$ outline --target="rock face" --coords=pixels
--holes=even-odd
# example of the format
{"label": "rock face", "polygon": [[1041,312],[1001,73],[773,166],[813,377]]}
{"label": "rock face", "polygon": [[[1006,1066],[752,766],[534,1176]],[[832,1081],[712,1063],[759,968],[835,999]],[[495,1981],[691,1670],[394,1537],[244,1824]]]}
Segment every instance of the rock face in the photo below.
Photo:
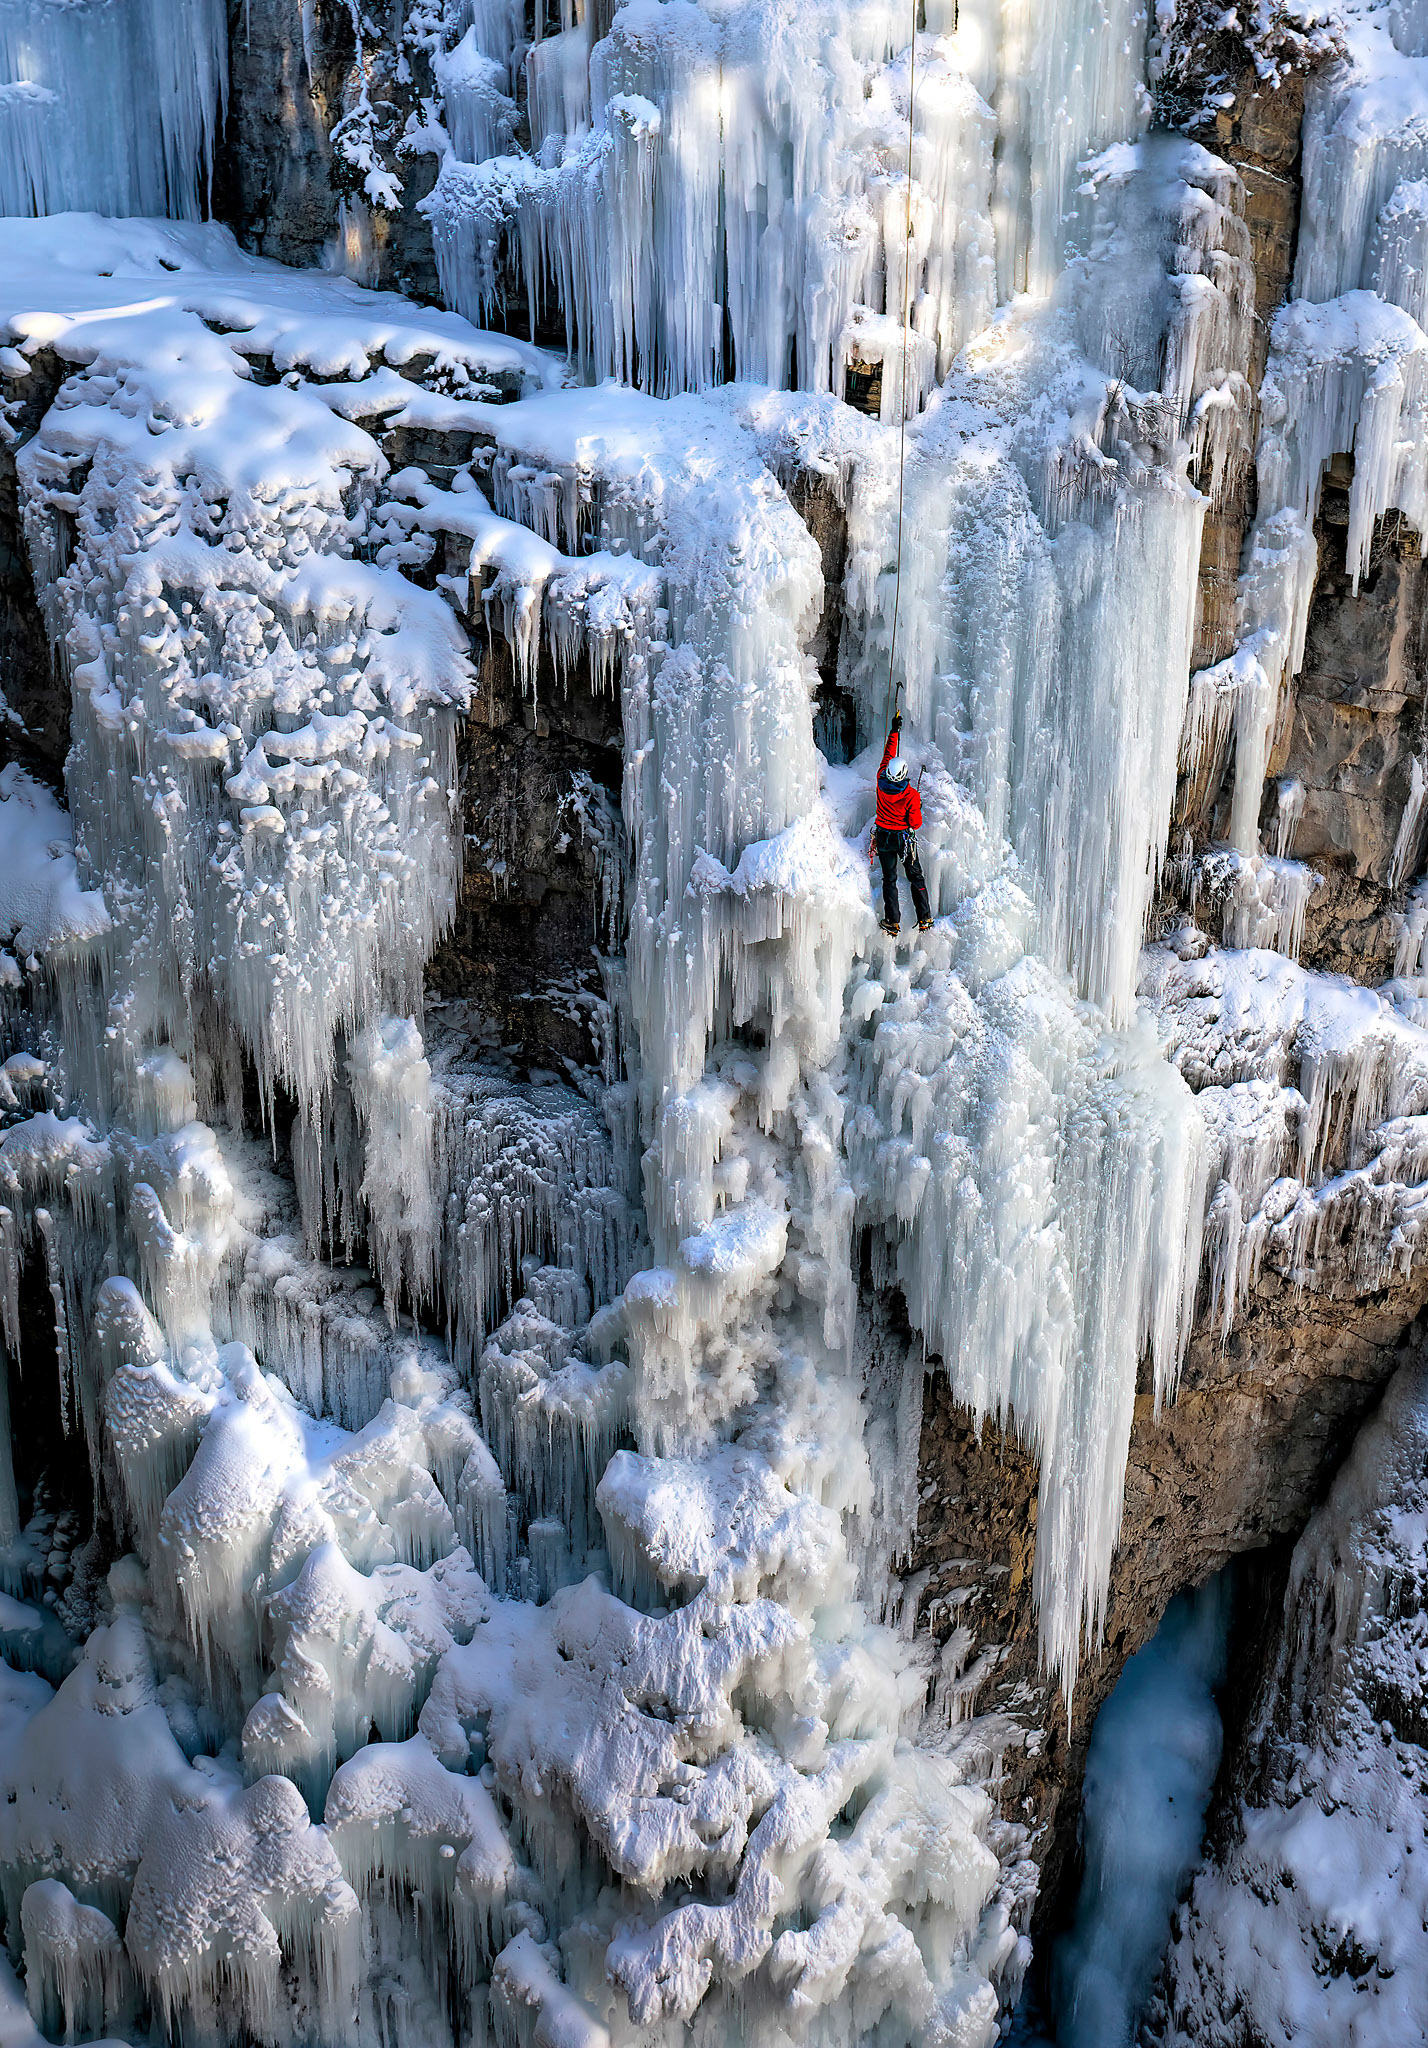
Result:
{"label": "rock face", "polygon": [[617,949],[624,850],[619,805],[622,765],[618,699],[594,692],[586,666],[563,679],[545,662],[533,704],[515,685],[508,644],[495,638],[486,646],[476,707],[462,730],[459,751],[465,825],[465,861],[455,929],[428,966],[428,987],[436,997],[468,999],[533,1066],[600,1065],[606,1004],[598,951]]}
{"label": "rock face", "polygon": [[938,1375],[930,1381],[923,1427],[916,1571],[921,1575],[920,1611],[934,1635],[973,1646],[958,1695],[964,1709],[1005,1712],[1025,1734],[1006,1762],[1005,1810],[1029,1826],[1041,1852],[1043,1925],[1053,1924],[1064,1909],[1063,1883],[1074,1871],[1077,1796],[1091,1725],[1127,1659],[1150,1638],[1174,1594],[1209,1578],[1233,1558],[1272,1548],[1301,1529],[1387,1382],[1428,1341],[1428,1277],[1361,1301],[1301,1296],[1269,1279],[1227,1344],[1207,1330],[1195,1337],[1177,1399],[1157,1416],[1148,1392],[1138,1402],[1127,1475],[1125,1509],[1103,1644],[1081,1671],[1070,1710],[1039,1670],[1030,1571],[1036,1524],[1037,1464],[1015,1441],[988,1427],[979,1443]]}
{"label": "rock face", "polygon": [[[1194,94],[1188,78],[1182,80],[1178,110],[1197,140],[1235,166],[1243,185],[1243,211],[1253,265],[1255,318],[1246,370],[1255,402],[1246,421],[1245,456],[1250,453],[1257,424],[1257,397],[1267,358],[1270,321],[1286,297],[1293,272],[1300,189],[1299,173],[1304,95],[1303,72],[1290,68],[1271,86],[1231,38],[1198,51]],[[1196,666],[1207,666],[1228,654],[1236,638],[1236,588],[1245,529],[1253,509],[1254,470],[1247,459],[1237,465],[1229,488],[1207,513],[1200,577],[1201,603],[1194,656]],[[1209,113],[1201,110],[1213,77],[1215,106]]]}
{"label": "rock face", "polygon": [[431,303],[439,297],[430,233],[417,207],[435,179],[434,135],[427,113],[433,86],[424,34],[428,9],[418,6],[388,7],[389,22],[377,27],[346,0],[230,0],[229,89],[226,129],[216,171],[216,210],[254,251],[297,266],[324,264]]}
{"label": "rock face", "polygon": [[1428,1795],[1428,1709],[1425,1705],[1425,1611],[1428,1607],[1428,1368],[1420,1357],[1405,1365],[1294,1552],[1279,1636],[1263,1687],[1210,1826],[1210,1851],[1184,1908],[1148,2033],[1166,2048],[1328,2048],[1349,2039],[1376,2048],[1421,2038],[1428,1957],[1428,1868],[1422,1853],[1424,1800]]}
{"label": "rock face", "polygon": [[341,0],[235,0],[230,9],[230,74],[226,129],[216,177],[218,211],[255,252],[298,265],[319,264],[337,235],[337,207],[332,182],[331,130],[341,115],[343,83],[353,59],[352,10]]}
{"label": "rock face", "polygon": [[24,544],[15,466],[15,457],[48,409],[62,376],[61,366],[49,351],[37,352],[28,374],[12,395],[7,387],[4,420],[10,432],[0,434],[0,678],[4,678],[0,702],[0,755],[20,759],[57,787],[69,740],[69,690],[55,675]]}
{"label": "rock face", "polygon": [[1320,562],[1306,653],[1271,774],[1303,789],[1302,806],[1283,851],[1313,867],[1323,879],[1309,901],[1302,958],[1309,964],[1371,982],[1393,974],[1406,883],[1419,871],[1423,823],[1414,790],[1422,788],[1423,709],[1428,680],[1428,584],[1420,537],[1393,514],[1375,534],[1371,568],[1355,593],[1342,564],[1349,503],[1341,475],[1326,487],[1319,527]]}
{"label": "rock face", "polygon": [[[1419,535],[1394,513],[1375,530],[1369,568],[1356,589],[1343,563],[1352,464],[1338,459],[1326,480],[1316,532],[1318,563],[1303,666],[1286,690],[1261,807],[1261,835],[1269,848],[1314,870],[1299,955],[1308,966],[1374,984],[1396,973],[1407,896],[1420,867],[1426,817],[1422,807],[1425,691],[1428,687],[1428,587]],[[1192,821],[1189,838],[1200,853],[1227,834],[1231,779],[1227,773],[1215,787],[1186,777],[1180,795],[1181,816]],[[1203,928],[1219,936],[1225,907],[1212,861],[1195,866],[1194,915]]]}

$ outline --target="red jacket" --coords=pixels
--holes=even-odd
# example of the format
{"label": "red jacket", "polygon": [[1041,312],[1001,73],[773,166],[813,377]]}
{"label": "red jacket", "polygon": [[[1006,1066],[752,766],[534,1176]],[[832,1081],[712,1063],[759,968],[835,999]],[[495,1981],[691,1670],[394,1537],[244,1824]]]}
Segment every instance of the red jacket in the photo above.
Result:
{"label": "red jacket", "polygon": [[877,778],[876,826],[879,830],[898,832],[919,829],[922,823],[920,794],[909,780],[897,788],[887,782],[885,771],[890,760],[896,754],[899,734],[890,730],[885,746]]}

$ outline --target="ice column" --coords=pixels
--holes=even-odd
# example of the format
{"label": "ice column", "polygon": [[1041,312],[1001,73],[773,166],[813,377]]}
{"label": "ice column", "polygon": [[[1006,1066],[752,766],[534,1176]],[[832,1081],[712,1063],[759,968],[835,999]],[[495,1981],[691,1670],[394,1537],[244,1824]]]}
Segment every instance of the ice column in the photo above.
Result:
{"label": "ice column", "polygon": [[198,218],[205,206],[227,77],[227,19],[223,0],[79,0],[57,5],[45,0],[0,0],[0,215],[92,210],[112,214]]}
{"label": "ice column", "polygon": [[[593,379],[613,374],[661,394],[708,387],[726,374],[824,391],[839,387],[848,353],[879,361],[901,327],[908,200],[905,165],[909,81],[905,9],[893,3],[860,8],[721,6],[675,3],[623,7],[596,41],[584,25],[537,44],[526,57],[532,152],[473,165],[450,159],[430,206],[444,288],[454,304],[484,316],[496,301],[503,245],[534,302],[553,285],[578,362]],[[993,117],[967,78],[951,37],[920,38],[908,296],[912,326],[925,357],[924,391],[992,311],[995,254],[988,206],[992,177]],[[468,137],[468,88],[448,59],[452,132]]]}
{"label": "ice column", "polygon": [[[855,1173],[868,1219],[884,1229],[913,1320],[972,1412],[1009,1418],[1042,1459],[1036,1579],[1045,1659],[1070,1688],[1083,1640],[1097,1638],[1117,1534],[1137,1372],[1148,1354],[1159,1396],[1172,1391],[1188,1334],[1198,1263],[1206,1161],[1199,1115],[1135,1010],[1139,955],[1170,815],[1185,702],[1204,502],[1183,480],[1188,419],[1161,394],[1128,396],[1068,345],[1066,316],[1019,311],[975,343],[910,442],[896,678],[904,683],[908,749],[923,778],[924,855],[935,906],[949,922],[905,971],[898,960],[876,966],[853,996],[855,1097],[873,1112],[850,1119]],[[850,575],[864,731],[887,717],[893,592],[889,471],[868,463],[854,486]],[[1070,416],[1045,442],[1025,421]]]}
{"label": "ice column", "polygon": [[1302,218],[1293,299],[1275,318],[1262,392],[1257,519],[1246,545],[1240,588],[1241,638],[1235,653],[1196,684],[1230,708],[1236,741],[1230,844],[1245,860],[1228,929],[1233,940],[1295,945],[1309,883],[1260,856],[1259,816],[1265,775],[1289,680],[1299,670],[1317,561],[1315,526],[1324,472],[1334,455],[1353,457],[1346,561],[1356,587],[1367,567],[1376,523],[1396,509],[1421,533],[1428,531],[1428,342],[1417,320],[1424,306],[1423,173],[1428,164],[1428,68],[1414,7],[1370,7],[1348,25],[1345,55],[1311,77],[1306,105]]}
{"label": "ice column", "polygon": [[1019,292],[1047,295],[1059,276],[1068,251],[1086,232],[1089,215],[1081,165],[1109,144],[1133,141],[1147,126],[1150,105],[1144,77],[1148,16],[1144,0],[1045,0],[959,0],[956,45],[971,81],[995,110],[1002,143],[998,161],[995,203],[998,296],[1004,300]]}

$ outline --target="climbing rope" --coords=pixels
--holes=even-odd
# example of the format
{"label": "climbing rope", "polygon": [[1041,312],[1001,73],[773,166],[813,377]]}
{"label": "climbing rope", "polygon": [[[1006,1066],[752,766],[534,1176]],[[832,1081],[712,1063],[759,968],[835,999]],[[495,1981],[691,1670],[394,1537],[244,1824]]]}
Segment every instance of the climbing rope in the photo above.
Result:
{"label": "climbing rope", "polygon": [[[904,520],[906,435],[907,431],[907,388],[910,352],[910,288],[912,224],[911,205],[913,177],[916,46],[919,0],[911,0],[911,34],[909,48],[909,94],[902,291],[902,349],[899,403],[898,497],[895,558],[895,594],[889,654],[889,687],[894,687],[895,657],[899,621]],[[896,712],[902,686],[899,681],[894,692],[893,716]]]}

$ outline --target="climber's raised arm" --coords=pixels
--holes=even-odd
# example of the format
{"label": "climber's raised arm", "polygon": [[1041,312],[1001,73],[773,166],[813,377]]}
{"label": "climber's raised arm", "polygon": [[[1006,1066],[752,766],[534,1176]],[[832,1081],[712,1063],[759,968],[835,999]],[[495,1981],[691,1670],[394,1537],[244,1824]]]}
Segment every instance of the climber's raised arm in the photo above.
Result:
{"label": "climber's raised arm", "polygon": [[879,767],[879,776],[897,751],[901,725],[901,715],[899,711],[893,718],[886,741]]}

